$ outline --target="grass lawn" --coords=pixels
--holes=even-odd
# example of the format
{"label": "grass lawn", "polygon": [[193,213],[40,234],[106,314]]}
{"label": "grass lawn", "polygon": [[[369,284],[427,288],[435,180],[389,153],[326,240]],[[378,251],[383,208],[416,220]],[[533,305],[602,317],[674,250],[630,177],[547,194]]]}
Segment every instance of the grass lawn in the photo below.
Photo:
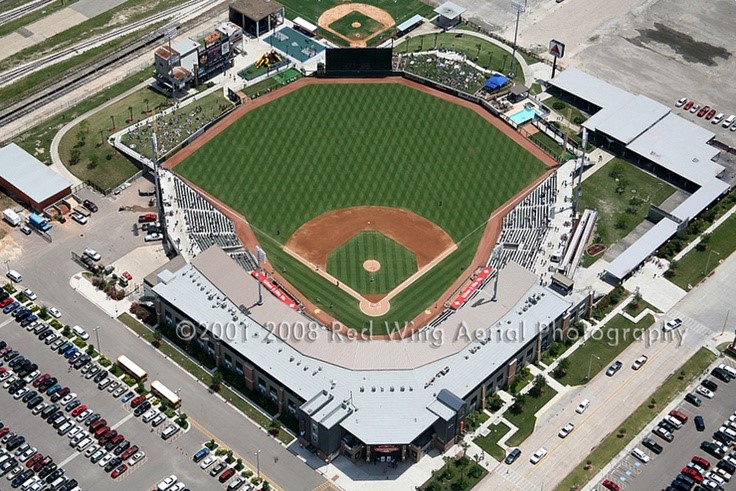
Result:
{"label": "grass lawn", "polygon": [[[363,3],[381,8],[388,12],[393,18],[397,25],[416,14],[422,15],[426,18],[430,18],[434,16],[433,7],[418,0],[402,0],[400,3],[393,0],[366,0],[361,3]],[[286,8],[286,16],[291,19],[295,18],[300,16],[316,24],[321,14],[326,11],[338,5],[345,3],[343,0],[320,0],[319,2],[299,0],[285,0],[281,2]]]}
{"label": "grass lawn", "polygon": [[488,471],[467,457],[461,457],[459,458],[449,459],[443,467],[433,473],[432,477],[418,489],[422,491],[442,491],[446,490],[459,491],[464,491],[472,489],[481,479],[487,475]]}
{"label": "grass lawn", "polygon": [[[705,348],[701,348],[678,370],[673,374],[624,421],[621,427],[627,430],[623,438],[618,438],[616,430],[610,434],[561,482],[555,487],[555,491],[568,491],[575,486],[583,487],[606,465],[647,425],[657,416],[666,405],[681,393],[684,389],[694,378],[698,376],[716,359],[716,354]],[[587,471],[584,469],[586,460],[591,460],[591,466]],[[653,408],[649,408],[649,402],[653,398],[657,403]]]}
{"label": "grass lawn", "polygon": [[[351,39],[356,40],[364,39],[383,29],[383,24],[368,16],[358,11],[353,11],[329,25],[331,29]],[[353,27],[355,25],[358,27]]]}
{"label": "grass lawn", "polygon": [[280,75],[281,76],[273,76],[265,79],[243,89],[243,93],[248,96],[250,96],[262,92],[274,89],[284,84],[281,80],[295,80],[302,77],[301,73],[294,69],[290,69]]}
{"label": "grass lawn", "polygon": [[[460,37],[456,37],[455,33],[442,33],[440,34],[429,34],[418,36],[412,36],[394,47],[394,53],[431,50],[436,47],[465,54],[469,60],[484,68],[505,74],[509,72],[511,67],[511,53],[495,44],[469,34],[465,34]],[[514,80],[524,83],[523,71],[517,68]]]}
{"label": "grass lawn", "polygon": [[518,446],[533,432],[536,422],[535,413],[551,400],[557,393],[554,389],[545,384],[542,393],[539,397],[535,398],[528,393],[526,395],[522,407],[522,411],[518,414],[513,414],[509,409],[504,414],[506,419],[518,428],[518,431],[511,436],[507,441],[508,446]]}
{"label": "grass lawn", "polygon": [[[189,357],[183,354],[164,339],[158,349],[176,363],[205,384],[210,385],[212,378],[211,374],[202,368]],[[225,399],[251,419],[264,428],[268,428],[271,423],[271,419],[230,389],[223,385],[218,393]],[[150,343],[155,340],[153,332],[128,313],[123,313],[117,319]],[[280,431],[277,438],[287,444],[294,439],[287,431]]]}
{"label": "grass lawn", "polygon": [[[582,385],[592,378],[601,370],[610,365],[619,354],[631,344],[636,336],[641,336],[644,331],[654,324],[654,318],[649,314],[635,324],[619,314],[615,316],[593,337],[580,346],[568,357],[569,367],[565,376],[558,379],[561,383],[571,385]],[[591,367],[590,378],[587,377],[589,365]]]}
{"label": "grass lawn", "polygon": [[[327,271],[358,292],[366,294],[388,293],[406,279],[417,271],[417,263],[415,254],[401,245],[377,231],[364,231],[357,234],[329,254],[327,260]],[[380,264],[380,270],[373,272],[366,270],[363,265],[366,260],[377,260]]]}
{"label": "grass lawn", "polygon": [[649,308],[653,312],[660,312],[660,310],[650,304],[642,299],[637,302],[634,298],[630,303],[625,306],[625,312],[633,317],[637,316],[646,309]]}
{"label": "grass lawn", "polygon": [[[594,233],[594,242],[603,244],[608,247],[614,244],[624,237],[646,218],[650,202],[659,205],[675,192],[675,188],[663,181],[616,157],[584,181],[580,209],[590,208],[599,211]],[[601,258],[601,254],[592,259]]]}
{"label": "grass lawn", "polygon": [[[563,101],[553,96],[551,96],[543,101],[546,106],[555,111],[569,121],[575,124],[580,124],[588,119],[580,110],[566,102]],[[559,104],[563,105],[562,109],[557,109],[552,106],[556,103],[560,108]]]}
{"label": "grass lawn", "polygon": [[695,247],[678,261],[674,276],[669,279],[683,289],[688,290],[689,285],[694,286],[715,269],[721,260],[724,260],[736,250],[736,215],[732,215],[710,234],[702,251]]}
{"label": "grass lawn", "polygon": [[[247,216],[277,270],[287,269],[286,278],[312,301],[334,297],[333,315],[350,327],[361,327],[365,321],[410,320],[440,294],[469,264],[487,219],[492,212],[545,170],[543,164],[471,110],[399,84],[310,85],[248,113],[179,165],[175,170]],[[457,250],[392,301],[392,308],[385,318],[369,318],[359,312],[356,301],[282,252],[281,247],[299,226],[324,212],[358,205],[382,205],[410,210],[442,227],[458,245]],[[468,186],[468,176],[473,175],[473,186]],[[268,172],[263,172],[263,163],[268,162]],[[448,138],[458,144],[447,146]],[[250,192],[241,192],[246,185]]]}
{"label": "grass lawn", "polygon": [[505,423],[499,421],[499,423],[489,426],[489,434],[485,436],[479,436],[473,441],[488,454],[498,461],[502,461],[505,457],[505,451],[497,444],[498,440],[508,433],[510,429]]}
{"label": "grass lawn", "polygon": [[540,131],[538,131],[530,136],[530,139],[543,149],[550,155],[559,156],[565,152],[557,141],[545,133]]}

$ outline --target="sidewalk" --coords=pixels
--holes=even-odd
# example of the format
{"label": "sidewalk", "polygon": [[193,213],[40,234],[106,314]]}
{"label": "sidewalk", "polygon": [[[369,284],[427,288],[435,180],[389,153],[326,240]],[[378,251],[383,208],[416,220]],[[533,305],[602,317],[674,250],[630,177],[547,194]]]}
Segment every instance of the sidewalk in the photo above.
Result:
{"label": "sidewalk", "polygon": [[112,300],[103,292],[94,287],[80,272],[71,277],[69,281],[70,287],[97,306],[112,318],[116,318],[121,314],[130,310],[131,302],[127,297],[119,301]]}
{"label": "sidewalk", "polygon": [[736,206],[734,206],[725,213],[710,226],[704,231],[696,238],[692,241],[681,251],[676,255],[673,258],[674,261],[678,261],[682,259],[686,254],[699,244],[703,236],[711,233],[736,212]]}

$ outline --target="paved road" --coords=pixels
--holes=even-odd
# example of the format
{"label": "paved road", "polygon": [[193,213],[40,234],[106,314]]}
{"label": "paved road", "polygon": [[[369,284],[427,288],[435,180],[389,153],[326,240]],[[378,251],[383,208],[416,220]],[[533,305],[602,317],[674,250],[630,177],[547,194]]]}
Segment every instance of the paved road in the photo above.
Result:
{"label": "paved road", "polygon": [[[123,353],[134,359],[148,371],[151,380],[158,379],[170,387],[180,388],[184,411],[199,425],[231,447],[255,468],[254,451],[261,449],[260,462],[262,472],[286,490],[312,490],[326,481],[284,447],[219,399],[177,366],[163,358],[160,353],[141,341],[123,325],[111,319],[95,306],[79,295],[69,285],[69,278],[81,269],[70,260],[70,250],[80,251],[85,247],[91,247],[103,254],[103,261],[116,259],[144,243],[141,236],[133,234],[137,213],[116,211],[121,204],[145,206],[148,201],[135,195],[139,183],[135,184],[117,198],[92,197],[101,210],[93,215],[88,225],[82,226],[70,221],[63,225],[56,225],[52,232],[55,241],[50,245],[34,234],[26,237],[14,230],[10,235],[19,242],[17,247],[9,247],[0,252],[0,262],[11,256],[10,267],[19,270],[24,278],[24,284],[36,291],[41,301],[60,308],[65,322],[90,328],[99,325],[100,344],[104,353],[113,358]],[[150,187],[150,183],[144,181],[139,187]]]}

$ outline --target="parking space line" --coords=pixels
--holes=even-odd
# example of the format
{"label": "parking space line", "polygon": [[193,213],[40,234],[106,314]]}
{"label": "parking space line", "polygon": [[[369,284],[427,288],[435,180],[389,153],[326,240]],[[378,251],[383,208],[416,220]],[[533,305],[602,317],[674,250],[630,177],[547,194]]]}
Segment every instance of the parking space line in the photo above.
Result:
{"label": "parking space line", "polygon": [[11,323],[14,319],[11,315],[7,320],[0,324],[0,329]]}

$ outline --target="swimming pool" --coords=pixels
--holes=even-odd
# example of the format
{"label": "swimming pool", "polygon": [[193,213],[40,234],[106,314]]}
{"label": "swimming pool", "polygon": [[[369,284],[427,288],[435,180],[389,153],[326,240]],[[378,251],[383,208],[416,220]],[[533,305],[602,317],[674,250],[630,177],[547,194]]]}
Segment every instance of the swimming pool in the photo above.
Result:
{"label": "swimming pool", "polygon": [[532,109],[525,108],[511,115],[510,118],[515,124],[520,125],[532,120],[535,116],[536,112]]}

